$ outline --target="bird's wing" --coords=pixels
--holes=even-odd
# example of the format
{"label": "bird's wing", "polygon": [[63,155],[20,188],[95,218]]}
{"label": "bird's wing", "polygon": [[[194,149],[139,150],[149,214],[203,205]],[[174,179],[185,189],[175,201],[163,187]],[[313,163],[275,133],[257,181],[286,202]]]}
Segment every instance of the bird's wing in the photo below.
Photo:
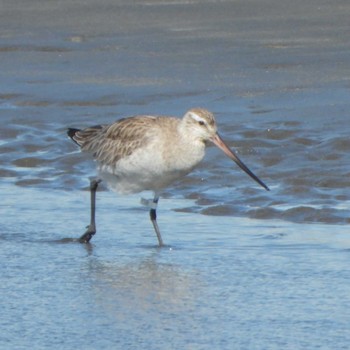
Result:
{"label": "bird's wing", "polygon": [[122,119],[110,125],[100,125],[87,128],[77,132],[74,137],[75,142],[80,145],[82,150],[93,154],[94,158],[101,164],[113,166],[122,158],[130,155],[136,150],[146,145],[155,133],[157,128],[157,117],[147,116],[137,116]]}

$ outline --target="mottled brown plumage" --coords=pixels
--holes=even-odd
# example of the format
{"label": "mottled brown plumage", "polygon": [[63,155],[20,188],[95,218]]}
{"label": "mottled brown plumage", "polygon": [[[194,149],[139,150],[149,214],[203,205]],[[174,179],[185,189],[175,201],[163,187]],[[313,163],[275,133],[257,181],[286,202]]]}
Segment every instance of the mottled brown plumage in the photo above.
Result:
{"label": "mottled brown plumage", "polygon": [[[100,125],[77,131],[72,138],[81,148],[82,150],[93,154],[94,158],[101,164],[111,166],[115,166],[120,159],[130,155],[136,150],[146,144],[148,140],[148,135],[153,127],[156,127],[156,117],[148,116],[136,116],[134,117],[125,118],[109,125]],[[132,128],[130,127],[132,123]]]}

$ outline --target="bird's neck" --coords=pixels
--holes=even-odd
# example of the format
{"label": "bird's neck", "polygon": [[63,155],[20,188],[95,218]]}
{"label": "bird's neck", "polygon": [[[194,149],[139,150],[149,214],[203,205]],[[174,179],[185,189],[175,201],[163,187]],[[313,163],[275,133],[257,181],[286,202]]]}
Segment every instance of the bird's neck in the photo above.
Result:
{"label": "bird's neck", "polygon": [[192,134],[184,127],[179,122],[178,129],[178,134],[175,143],[169,152],[175,152],[172,158],[174,163],[178,167],[182,168],[186,168],[190,170],[194,168],[203,158],[205,153],[205,143],[198,138],[194,138]]}

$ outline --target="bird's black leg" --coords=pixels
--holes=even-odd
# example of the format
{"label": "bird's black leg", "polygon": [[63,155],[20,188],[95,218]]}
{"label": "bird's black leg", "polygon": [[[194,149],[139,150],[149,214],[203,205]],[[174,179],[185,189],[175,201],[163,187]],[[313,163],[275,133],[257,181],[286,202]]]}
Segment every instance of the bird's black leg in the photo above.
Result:
{"label": "bird's black leg", "polygon": [[150,210],[150,218],[157,236],[159,244],[160,247],[164,245],[156,219],[157,218],[156,211],[157,206],[159,198],[160,197],[155,196],[153,200],[153,205]]}
{"label": "bird's black leg", "polygon": [[94,180],[96,179],[92,180],[91,180],[90,184],[91,204],[91,210],[90,223],[85,233],[79,238],[79,242],[82,243],[88,243],[96,232],[95,214],[96,208],[96,191],[98,187],[98,185],[101,181],[100,179]]}

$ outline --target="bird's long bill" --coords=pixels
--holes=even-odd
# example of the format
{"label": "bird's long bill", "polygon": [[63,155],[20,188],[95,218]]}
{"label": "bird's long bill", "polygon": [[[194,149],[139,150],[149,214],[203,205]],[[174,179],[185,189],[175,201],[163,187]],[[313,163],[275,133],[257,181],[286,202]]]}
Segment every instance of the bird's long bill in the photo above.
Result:
{"label": "bird's long bill", "polygon": [[210,140],[218,147],[231,159],[245,172],[254,180],[264,188],[269,191],[269,190],[268,186],[264,184],[264,182],[259,179],[239,158],[237,155],[232,152],[230,148],[229,148],[218,134],[217,134]]}

